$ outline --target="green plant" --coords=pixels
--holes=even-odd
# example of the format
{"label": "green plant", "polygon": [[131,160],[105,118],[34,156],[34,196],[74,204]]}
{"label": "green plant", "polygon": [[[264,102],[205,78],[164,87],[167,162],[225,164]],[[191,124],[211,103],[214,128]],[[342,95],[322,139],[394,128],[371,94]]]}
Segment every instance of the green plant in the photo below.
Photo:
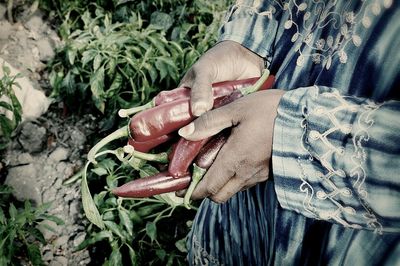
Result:
{"label": "green plant", "polygon": [[64,224],[62,220],[47,213],[47,209],[51,206],[49,202],[38,207],[33,207],[29,201],[22,203],[13,199],[11,194],[12,190],[9,186],[0,185],[0,265],[21,265],[21,261],[28,261],[33,265],[44,265],[41,255],[40,248],[40,244],[46,244],[46,241],[38,227],[39,223],[45,220],[49,220],[54,221],[57,225]]}
{"label": "green plant", "polygon": [[214,43],[216,30],[221,21],[224,8],[222,4],[207,4],[207,1],[198,1],[188,4],[183,1],[157,1],[160,3],[145,2],[133,4],[137,1],[119,1],[112,12],[104,9],[98,5],[91,5],[83,12],[82,16],[72,19],[74,12],[70,11],[62,27],[65,37],[65,46],[61,48],[51,67],[50,82],[53,88],[52,96],[62,100],[72,109],[79,109],[94,105],[105,117],[103,129],[108,129],[115,125],[115,114],[118,109],[131,107],[140,105],[146,102],[160,90],[168,90],[175,87],[186,70],[196,61],[198,57]]}
{"label": "green plant", "polygon": [[[22,108],[20,103],[15,94],[14,88],[18,88],[21,89],[20,85],[16,81],[16,79],[21,77],[21,74],[11,75],[10,68],[3,63],[2,67],[3,75],[0,80],[0,150],[5,148],[9,142],[13,131],[21,121]],[[11,119],[7,114],[7,112],[11,112]]]}

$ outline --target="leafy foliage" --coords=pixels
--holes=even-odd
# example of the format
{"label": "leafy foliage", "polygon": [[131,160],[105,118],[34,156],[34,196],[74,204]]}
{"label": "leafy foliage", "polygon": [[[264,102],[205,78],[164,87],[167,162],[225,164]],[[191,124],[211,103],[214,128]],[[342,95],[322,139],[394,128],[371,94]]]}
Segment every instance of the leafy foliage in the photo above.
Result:
{"label": "leafy foliage", "polygon": [[[101,3],[89,5],[84,11],[78,7],[65,13],[67,18],[61,26],[61,33],[64,37],[65,43],[51,67],[50,81],[53,88],[52,96],[64,100],[73,110],[88,106],[94,106],[106,117],[104,129],[108,129],[114,125],[115,114],[118,109],[140,105],[146,102],[160,90],[167,90],[175,87],[184,73],[198,58],[205,51],[215,42],[215,34],[227,4],[220,0],[217,5],[204,0],[190,2],[180,1],[114,1],[111,10],[102,8]],[[82,15],[78,17],[73,16],[75,9],[81,10]]]}
{"label": "leafy foliage", "polygon": [[39,223],[45,220],[49,220],[54,222],[59,225],[64,223],[62,220],[54,216],[48,214],[47,211],[51,204],[44,204],[38,207],[33,207],[29,201],[25,201],[23,204],[13,199],[11,195],[12,189],[7,186],[1,185],[0,188],[0,265],[21,265],[21,260],[28,260],[33,265],[44,265],[39,248],[41,244],[46,244],[46,240],[41,232],[38,228]]}
{"label": "leafy foliage", "polygon": [[[17,78],[21,77],[20,73],[14,76],[11,73],[10,68],[3,63],[2,67],[3,71],[3,75],[0,80],[0,150],[6,147],[6,146],[10,140],[12,133],[16,127],[21,121],[22,108],[19,101],[16,96],[14,91],[14,87],[21,89],[19,85],[16,81]],[[11,119],[6,114],[7,112],[11,112]]]}

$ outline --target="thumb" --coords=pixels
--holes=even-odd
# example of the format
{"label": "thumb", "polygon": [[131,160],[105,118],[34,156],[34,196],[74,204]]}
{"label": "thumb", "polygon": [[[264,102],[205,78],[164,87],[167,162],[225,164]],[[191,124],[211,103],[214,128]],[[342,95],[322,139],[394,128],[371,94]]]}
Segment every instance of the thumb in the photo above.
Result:
{"label": "thumb", "polygon": [[231,127],[237,124],[237,116],[235,111],[228,105],[207,112],[202,115],[198,118],[186,126],[181,128],[178,132],[178,134],[188,140],[195,141],[203,139],[215,135],[221,131],[226,128]]}

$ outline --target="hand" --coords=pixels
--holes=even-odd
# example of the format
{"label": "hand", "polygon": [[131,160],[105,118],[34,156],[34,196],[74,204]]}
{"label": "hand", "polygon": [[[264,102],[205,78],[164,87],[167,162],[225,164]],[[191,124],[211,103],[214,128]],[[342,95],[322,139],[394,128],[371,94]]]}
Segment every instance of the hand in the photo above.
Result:
{"label": "hand", "polygon": [[248,188],[260,182],[267,180],[269,173],[272,150],[272,142],[274,122],[277,112],[277,108],[284,91],[276,89],[272,90],[253,93],[225,106],[207,112],[185,127],[180,130],[179,134],[189,140],[199,140],[214,135],[225,128],[233,127],[229,139],[222,148],[219,153],[213,164],[196,188],[192,195],[192,199],[198,199],[206,197],[210,197],[213,201],[220,203],[224,202],[238,192]]}
{"label": "hand", "polygon": [[183,78],[180,85],[191,88],[191,108],[192,112],[195,116],[199,116],[212,108],[213,102],[211,84],[217,82],[229,80],[235,80],[260,76],[264,67],[263,59],[259,56],[237,43],[232,41],[224,41],[217,44],[203,55],[189,70]]}

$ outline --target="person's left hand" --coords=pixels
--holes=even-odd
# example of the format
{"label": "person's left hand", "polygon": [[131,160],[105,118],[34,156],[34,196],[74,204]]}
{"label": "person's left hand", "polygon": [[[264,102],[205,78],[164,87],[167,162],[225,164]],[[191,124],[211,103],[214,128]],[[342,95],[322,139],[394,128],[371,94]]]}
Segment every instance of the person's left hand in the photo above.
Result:
{"label": "person's left hand", "polygon": [[207,197],[218,203],[222,203],[226,201],[236,193],[268,179],[270,166],[270,162],[272,151],[272,142],[274,122],[277,114],[277,108],[284,91],[275,89],[271,90],[253,93],[225,106],[206,112],[190,124],[179,130],[179,134],[183,137],[189,140],[199,140],[214,135],[225,128],[233,127],[229,139],[220,151],[213,164],[196,188],[192,195],[192,199],[199,199]]}

